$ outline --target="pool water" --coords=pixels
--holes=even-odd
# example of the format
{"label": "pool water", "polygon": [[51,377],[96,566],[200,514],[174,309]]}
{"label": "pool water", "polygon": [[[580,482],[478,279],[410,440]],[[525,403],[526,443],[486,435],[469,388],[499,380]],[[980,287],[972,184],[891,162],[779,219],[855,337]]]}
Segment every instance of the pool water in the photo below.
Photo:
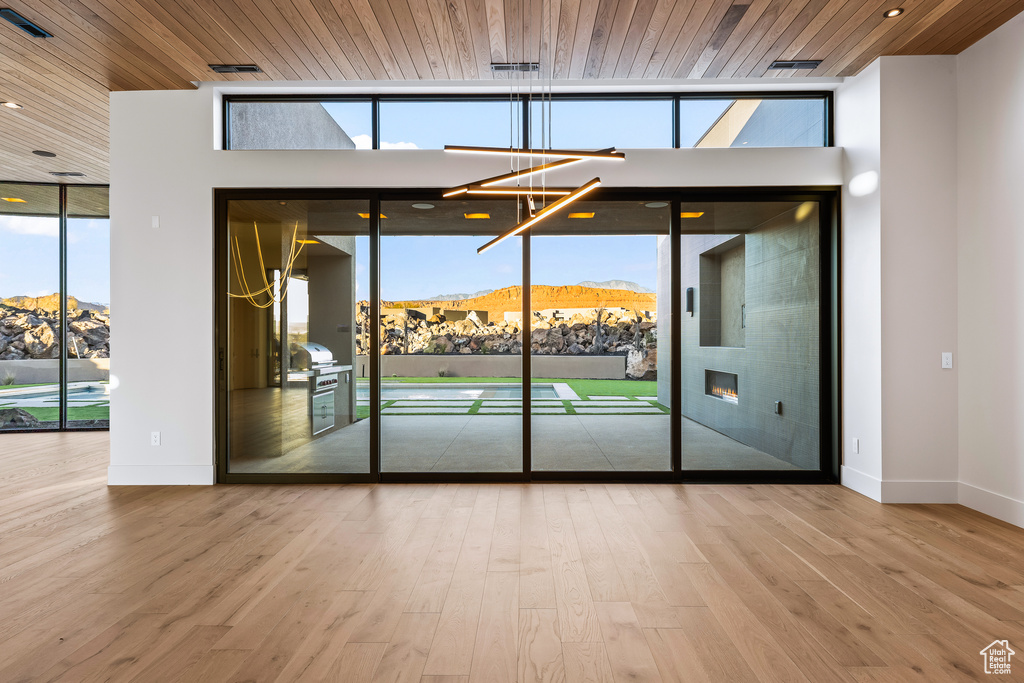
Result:
{"label": "pool water", "polygon": [[[492,398],[499,399],[522,399],[522,386],[518,384],[477,384],[469,383],[447,384],[427,384],[391,383],[381,382],[381,400],[409,399],[416,400],[471,400]],[[532,399],[559,398],[552,385],[531,385],[531,395]],[[357,390],[357,399],[369,401],[369,387],[359,386]]]}

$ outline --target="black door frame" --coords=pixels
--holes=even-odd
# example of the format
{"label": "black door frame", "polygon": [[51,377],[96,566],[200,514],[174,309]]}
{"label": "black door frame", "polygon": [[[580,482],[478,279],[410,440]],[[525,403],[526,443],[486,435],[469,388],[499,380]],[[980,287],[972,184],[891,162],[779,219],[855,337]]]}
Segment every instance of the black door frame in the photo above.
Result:
{"label": "black door frame", "polygon": [[[368,473],[232,473],[228,471],[229,394],[227,384],[229,358],[226,353],[227,317],[228,254],[228,203],[238,200],[366,200],[369,204],[370,312],[370,349],[379,349],[380,309],[380,212],[382,201],[441,201],[443,190],[435,188],[399,190],[377,188],[335,189],[260,188],[214,190],[215,218],[214,241],[215,275],[214,387],[217,483],[397,483],[573,481],[690,483],[771,483],[804,484],[838,483],[841,428],[839,194],[836,187],[762,187],[754,188],[600,188],[591,195],[591,200],[656,200],[670,203],[671,285],[671,359],[670,470],[657,471],[532,471],[531,415],[531,355],[525,339],[522,359],[523,431],[523,472],[380,472],[380,354],[369,353],[371,411]],[[737,201],[816,201],[820,203],[820,439],[820,467],[816,470],[699,470],[682,468],[681,360],[681,284],[680,261],[681,231],[680,207],[683,202]],[[530,239],[527,233],[523,238],[522,274],[524,321],[530,313]]]}

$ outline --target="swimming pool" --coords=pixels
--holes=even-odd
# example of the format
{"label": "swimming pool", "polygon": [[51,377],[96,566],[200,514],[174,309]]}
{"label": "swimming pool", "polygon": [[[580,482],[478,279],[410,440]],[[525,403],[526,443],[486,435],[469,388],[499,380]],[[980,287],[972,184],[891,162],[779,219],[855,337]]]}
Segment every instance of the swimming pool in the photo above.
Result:
{"label": "swimming pool", "polygon": [[[501,399],[522,399],[522,384],[472,383],[430,384],[397,383],[381,382],[381,400],[409,399],[414,400],[452,400],[457,399],[470,400],[494,398]],[[532,399],[560,398],[552,384],[533,384],[530,389]],[[369,401],[369,386],[358,386],[356,399]]]}

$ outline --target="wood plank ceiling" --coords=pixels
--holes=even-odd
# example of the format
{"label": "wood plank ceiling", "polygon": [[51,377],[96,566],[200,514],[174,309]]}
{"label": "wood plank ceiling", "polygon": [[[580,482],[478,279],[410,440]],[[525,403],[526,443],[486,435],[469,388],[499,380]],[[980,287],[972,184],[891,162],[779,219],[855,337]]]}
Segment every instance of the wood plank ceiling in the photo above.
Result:
{"label": "wood plank ceiling", "polygon": [[[53,38],[35,38],[0,20],[0,100],[18,102],[24,109],[0,109],[0,180],[54,182],[49,171],[80,171],[87,175],[71,182],[108,182],[108,91],[192,88],[192,81],[349,80],[491,80],[490,62],[537,61],[549,53],[543,37],[554,26],[553,66],[555,79],[664,79],[850,76],[881,55],[957,54],[1024,9],[1024,0],[549,0],[461,0],[8,0],[6,5],[53,34]],[[219,75],[208,69],[212,63],[255,63],[263,74]],[[773,60],[821,59],[814,71],[775,71],[768,68]],[[883,11],[900,5],[906,12],[894,19],[883,18]],[[56,152],[56,159],[33,156],[32,149]]]}

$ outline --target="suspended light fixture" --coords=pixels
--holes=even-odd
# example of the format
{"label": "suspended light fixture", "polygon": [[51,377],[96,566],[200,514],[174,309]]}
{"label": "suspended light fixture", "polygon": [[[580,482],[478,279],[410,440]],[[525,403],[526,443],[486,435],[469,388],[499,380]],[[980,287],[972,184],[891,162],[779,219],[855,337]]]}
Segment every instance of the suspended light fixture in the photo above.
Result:
{"label": "suspended light fixture", "polygon": [[553,213],[575,201],[601,184],[600,178],[595,178],[566,196],[539,210],[531,217],[477,249],[477,253],[480,254],[508,238],[520,233],[546,218]]}
{"label": "suspended light fixture", "polygon": [[[238,283],[243,293],[235,294],[228,292],[228,296],[232,298],[243,298],[256,308],[265,309],[284,301],[295,263],[303,248],[310,241],[297,239],[298,227],[298,222],[295,223],[288,257],[284,268],[280,270],[280,277],[272,283],[266,277],[266,266],[262,253],[257,223],[254,220],[254,231],[257,255],[259,262],[259,273],[264,286],[260,289],[253,291],[249,285],[242,264],[242,254],[237,234],[231,246],[231,253]],[[258,301],[256,297],[269,296],[268,301]],[[273,294],[277,284],[278,295]]]}

